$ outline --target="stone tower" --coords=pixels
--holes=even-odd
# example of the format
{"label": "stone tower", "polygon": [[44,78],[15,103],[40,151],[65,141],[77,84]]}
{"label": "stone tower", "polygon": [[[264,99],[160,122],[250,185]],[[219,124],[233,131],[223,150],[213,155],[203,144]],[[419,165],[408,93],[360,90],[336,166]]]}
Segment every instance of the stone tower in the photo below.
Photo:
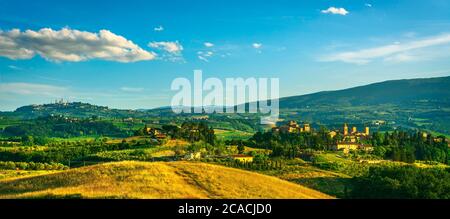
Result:
{"label": "stone tower", "polygon": [[346,123],[344,123],[343,133],[344,132],[343,134],[345,135],[343,136],[348,135],[348,127]]}
{"label": "stone tower", "polygon": [[307,123],[305,123],[303,128],[304,132],[310,132],[311,130],[310,125]]}

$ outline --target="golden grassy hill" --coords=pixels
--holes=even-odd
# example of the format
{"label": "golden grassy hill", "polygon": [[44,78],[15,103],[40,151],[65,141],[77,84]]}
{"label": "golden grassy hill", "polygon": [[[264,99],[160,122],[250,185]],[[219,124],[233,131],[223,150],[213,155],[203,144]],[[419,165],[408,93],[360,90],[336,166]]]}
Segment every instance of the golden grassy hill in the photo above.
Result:
{"label": "golden grassy hill", "polygon": [[0,198],[67,198],[71,197],[80,198],[332,198],[332,197],[317,191],[273,177],[252,172],[204,163],[190,162],[127,162],[110,163],[79,168],[43,175],[0,180]]}

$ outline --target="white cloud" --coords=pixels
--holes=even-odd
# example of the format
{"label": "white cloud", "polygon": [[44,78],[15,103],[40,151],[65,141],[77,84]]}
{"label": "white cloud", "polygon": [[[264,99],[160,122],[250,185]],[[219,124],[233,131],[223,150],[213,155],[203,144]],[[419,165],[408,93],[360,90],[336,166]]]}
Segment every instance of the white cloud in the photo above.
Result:
{"label": "white cloud", "polygon": [[148,45],[148,46],[153,48],[165,50],[166,52],[173,53],[180,53],[183,49],[182,45],[177,41],[173,42],[168,42],[170,41],[164,42],[150,42]]}
{"label": "white cloud", "polygon": [[198,58],[203,61],[208,62],[210,61],[205,57],[201,55],[199,55]]}
{"label": "white cloud", "polygon": [[168,60],[174,62],[185,62],[181,52],[183,51],[183,46],[177,41],[173,42],[167,41],[163,41],[159,42],[149,42],[148,46],[155,49],[161,50],[164,52],[161,56],[160,59],[164,60]]}
{"label": "white cloud", "polygon": [[147,51],[141,48],[137,45],[123,37],[115,34],[107,30],[100,30],[98,34],[85,31],[73,30],[68,28],[64,28],[60,30],[53,30],[49,28],[43,28],[38,31],[28,30],[22,32],[18,29],[14,29],[6,32],[0,30],[0,56],[6,57],[12,59],[30,59],[37,55],[52,61],[61,61],[78,62],[93,59],[98,59],[122,62],[131,62],[154,59],[157,56],[152,52]]}
{"label": "white cloud", "polygon": [[344,16],[348,14],[349,12],[344,8],[329,7],[328,9],[320,11],[322,12],[320,13],[329,14],[333,14],[344,15]]}
{"label": "white cloud", "polygon": [[442,35],[435,36],[424,39],[412,41],[405,43],[396,43],[379,47],[372,48],[355,51],[350,51],[333,54],[321,58],[321,61],[331,62],[332,61],[340,61],[348,63],[363,64],[369,63],[375,59],[380,58],[384,58],[384,60],[395,60],[406,61],[415,60],[419,57],[414,57],[410,54],[407,54],[407,52],[412,52],[421,49],[434,46],[448,44],[450,43],[450,34],[444,34]]}
{"label": "white cloud", "polygon": [[258,49],[262,47],[262,44],[260,43],[253,43],[252,46],[253,48]]}
{"label": "white cloud", "polygon": [[160,25],[160,26],[154,28],[154,31],[159,32],[163,31],[164,29],[164,27]]}
{"label": "white cloud", "polygon": [[0,83],[0,93],[9,93],[23,95],[44,96],[50,96],[52,97],[57,96],[62,93],[66,92],[68,89],[64,87],[55,86],[51,85],[41,84],[28,83],[18,82],[16,83]]}
{"label": "white cloud", "polygon": [[8,67],[13,70],[22,70],[22,68],[14,65],[9,65]]}
{"label": "white cloud", "polygon": [[214,44],[209,42],[205,42],[204,45],[204,46],[210,48],[208,47],[213,47],[214,45]]}
{"label": "white cloud", "polygon": [[212,58],[210,57],[214,56],[214,52],[210,51],[198,51],[197,54],[199,59],[206,62],[209,62],[209,59],[207,58]]}
{"label": "white cloud", "polygon": [[140,92],[144,91],[144,88],[138,87],[121,87],[120,90],[127,92]]}
{"label": "white cloud", "polygon": [[201,55],[205,57],[210,57],[214,55],[214,52],[210,51],[204,51],[206,52],[202,51],[197,52],[198,55]]}
{"label": "white cloud", "polygon": [[372,4],[368,3],[366,3],[365,6],[368,7],[372,7]]}

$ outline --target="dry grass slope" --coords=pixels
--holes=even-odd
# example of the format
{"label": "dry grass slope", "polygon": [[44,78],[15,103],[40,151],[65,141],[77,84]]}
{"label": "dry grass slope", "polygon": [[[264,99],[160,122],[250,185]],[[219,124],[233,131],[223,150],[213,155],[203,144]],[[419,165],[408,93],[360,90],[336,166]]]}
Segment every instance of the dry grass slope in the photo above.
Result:
{"label": "dry grass slope", "polygon": [[332,197],[317,191],[273,177],[247,171],[203,163],[185,162],[133,162],[129,161],[103,164],[36,176],[0,180],[0,198],[168,198],[293,198],[332,198]]}

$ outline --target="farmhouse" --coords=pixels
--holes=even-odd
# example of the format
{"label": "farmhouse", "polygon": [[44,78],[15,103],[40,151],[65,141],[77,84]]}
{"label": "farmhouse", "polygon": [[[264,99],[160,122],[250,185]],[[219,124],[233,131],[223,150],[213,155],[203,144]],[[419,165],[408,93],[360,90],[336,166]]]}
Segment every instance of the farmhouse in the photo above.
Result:
{"label": "farmhouse", "polygon": [[192,152],[194,153],[189,153],[185,155],[184,159],[189,160],[197,160],[201,159],[201,152]]}
{"label": "farmhouse", "polygon": [[193,121],[194,120],[208,120],[209,118],[209,116],[207,115],[203,115],[201,116],[193,116],[191,117]]}
{"label": "farmhouse", "polygon": [[366,145],[358,143],[350,142],[338,142],[333,149],[337,151],[340,150],[341,150],[345,153],[349,153],[351,151],[359,150],[363,150],[369,152],[373,150],[373,147],[370,145]]}
{"label": "farmhouse", "polygon": [[159,133],[154,136],[154,137],[159,140],[167,138],[167,135],[163,133]]}
{"label": "farmhouse", "polygon": [[236,154],[238,155],[231,155],[231,158],[234,160],[236,160],[243,163],[252,162],[253,162],[253,156],[241,154]]}
{"label": "farmhouse", "polygon": [[359,144],[350,142],[351,143],[342,142],[341,143],[337,143],[335,146],[334,150],[339,151],[337,150],[341,150],[345,153],[349,153],[351,151],[357,150],[359,148]]}
{"label": "farmhouse", "polygon": [[161,130],[157,128],[145,127],[144,130],[146,133],[146,134],[154,136],[161,133]]}
{"label": "farmhouse", "polygon": [[152,137],[152,138],[159,139],[157,140],[165,139],[167,136],[161,129],[157,128],[145,127],[144,129],[144,133]]}

